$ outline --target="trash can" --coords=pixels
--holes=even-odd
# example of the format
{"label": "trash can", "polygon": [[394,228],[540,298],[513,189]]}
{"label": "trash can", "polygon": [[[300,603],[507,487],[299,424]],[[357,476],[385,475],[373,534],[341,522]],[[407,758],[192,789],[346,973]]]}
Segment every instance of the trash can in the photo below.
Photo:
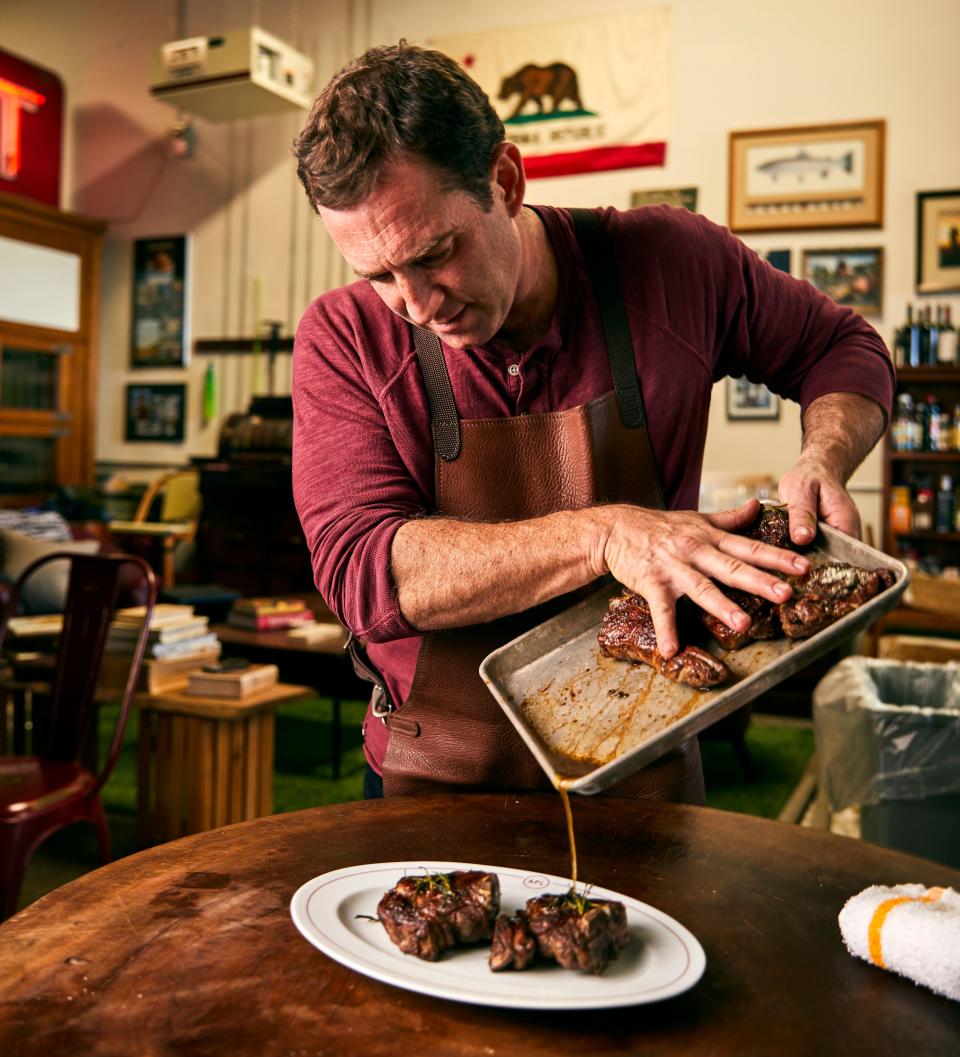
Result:
{"label": "trash can", "polygon": [[853,657],[843,660],[822,679],[814,691],[814,722],[821,784],[832,810],[853,806],[861,807],[861,834],[864,839],[960,867],[960,663],[935,664]]}

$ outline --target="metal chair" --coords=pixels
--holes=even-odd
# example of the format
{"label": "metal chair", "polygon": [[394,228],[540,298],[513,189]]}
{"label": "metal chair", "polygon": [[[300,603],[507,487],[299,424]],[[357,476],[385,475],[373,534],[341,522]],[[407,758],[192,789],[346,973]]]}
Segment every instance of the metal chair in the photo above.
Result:
{"label": "metal chair", "polygon": [[[37,846],[55,832],[77,821],[87,821],[95,826],[102,862],[110,861],[109,832],[99,793],[117,761],[124,729],[147,642],[157,588],[154,573],[143,559],[128,555],[81,555],[57,552],[30,564],[14,585],[0,628],[0,647],[26,581],[44,566],[56,561],[70,562],[67,598],[59,640],[48,675],[37,682],[18,682],[16,674],[0,683],[4,704],[10,695],[25,690],[49,704],[49,728],[36,739],[35,755],[0,756],[0,921],[15,912],[25,871]],[[116,609],[121,569],[132,564],[139,570],[149,590],[143,623],[115,683],[115,695],[101,671],[108,631]],[[95,725],[97,702],[111,697],[120,699],[119,714],[106,760],[97,772],[82,761],[84,746]]]}

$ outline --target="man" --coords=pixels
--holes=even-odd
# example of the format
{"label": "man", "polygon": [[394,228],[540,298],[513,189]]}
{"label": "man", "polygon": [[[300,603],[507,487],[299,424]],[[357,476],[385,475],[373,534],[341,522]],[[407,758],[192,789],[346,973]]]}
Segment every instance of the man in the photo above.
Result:
{"label": "man", "polygon": [[[354,634],[366,640],[377,691],[364,727],[371,796],[384,774],[387,794],[435,783],[476,787],[532,787],[544,778],[476,675],[483,655],[572,601],[571,595],[607,573],[649,600],[661,652],[669,658],[678,648],[675,603],[683,595],[736,629],[750,620],[721,590],[723,584],[782,602],[791,591],[776,574],[804,572],[806,559],[732,534],[756,518],[757,504],[711,516],[695,514],[712,384],[725,375],[746,375],[803,405],[802,454],[780,483],[795,543],[811,541],[818,517],[853,535],[860,523],[845,482],[882,433],[892,398],[893,372],[882,340],[858,316],[766,265],[725,230],[680,209],[579,211],[526,206],[523,162],[481,89],[444,55],[403,44],[373,49],[338,73],[319,97],[295,148],[308,198],[360,281],[320,297],[307,311],[298,330],[294,364],[294,492],[322,595]],[[642,774],[625,794],[697,799],[703,790],[695,742]]]}

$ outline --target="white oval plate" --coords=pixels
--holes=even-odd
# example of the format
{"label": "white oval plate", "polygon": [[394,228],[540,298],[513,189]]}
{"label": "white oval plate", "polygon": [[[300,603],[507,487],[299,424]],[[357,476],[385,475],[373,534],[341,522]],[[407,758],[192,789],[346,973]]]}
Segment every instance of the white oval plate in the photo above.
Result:
{"label": "white oval plate", "polygon": [[688,930],[666,914],[641,902],[600,887],[590,887],[591,897],[617,899],[625,905],[632,942],[599,976],[545,964],[523,971],[492,972],[487,965],[487,946],[454,948],[432,963],[402,953],[389,939],[382,925],[357,915],[376,915],[379,898],[405,874],[475,870],[497,873],[501,885],[501,911],[513,915],[531,896],[569,891],[569,879],[500,867],[443,861],[378,863],[345,868],[320,875],[301,886],[291,899],[291,918],[304,937],[328,956],[354,970],[385,983],[432,996],[494,1007],[551,1010],[603,1009],[649,1003],[677,995],[693,986],[703,973],[707,961],[702,946]]}

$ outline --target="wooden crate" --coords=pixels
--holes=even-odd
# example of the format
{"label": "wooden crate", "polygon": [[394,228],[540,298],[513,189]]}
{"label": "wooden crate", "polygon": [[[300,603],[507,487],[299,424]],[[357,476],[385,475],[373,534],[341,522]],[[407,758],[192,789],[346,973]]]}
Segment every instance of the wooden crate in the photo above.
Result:
{"label": "wooden crate", "polygon": [[942,576],[933,576],[914,570],[911,574],[911,581],[904,596],[904,604],[919,609],[940,612],[954,616],[960,615],[960,579],[946,578]]}
{"label": "wooden crate", "polygon": [[882,635],[878,640],[877,658],[893,660],[927,662],[931,663],[960,662],[960,640],[925,636],[903,635]]}
{"label": "wooden crate", "polygon": [[189,695],[181,691],[153,695],[141,694],[135,700],[140,712],[138,782],[138,836],[141,847],[272,813],[275,713],[278,704],[314,694],[313,688],[280,682],[266,690],[237,700]]}

